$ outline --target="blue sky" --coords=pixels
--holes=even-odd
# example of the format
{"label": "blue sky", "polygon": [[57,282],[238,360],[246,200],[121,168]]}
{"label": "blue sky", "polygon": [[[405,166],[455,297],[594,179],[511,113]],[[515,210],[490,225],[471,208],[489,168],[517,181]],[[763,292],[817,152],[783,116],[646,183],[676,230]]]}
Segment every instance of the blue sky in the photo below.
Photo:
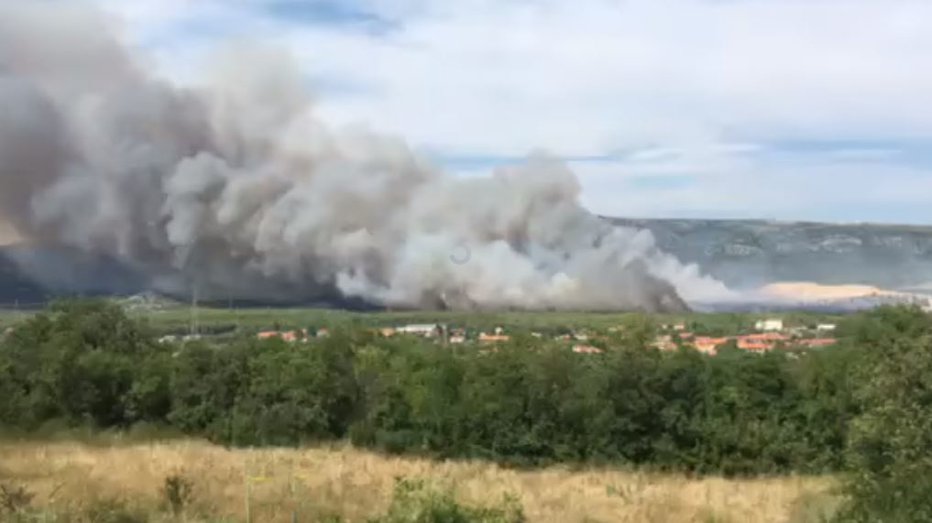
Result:
{"label": "blue sky", "polygon": [[932,223],[932,1],[917,0],[461,0],[95,0],[122,22],[124,38],[148,52],[163,74],[180,82],[193,82],[211,50],[231,40],[248,39],[288,49],[303,68],[323,119],[338,125],[359,123],[399,136],[449,170],[463,176],[485,176],[497,166],[518,163],[528,152],[541,149],[566,159],[581,180],[583,204],[600,214],[659,217],[748,217],[768,219]]}

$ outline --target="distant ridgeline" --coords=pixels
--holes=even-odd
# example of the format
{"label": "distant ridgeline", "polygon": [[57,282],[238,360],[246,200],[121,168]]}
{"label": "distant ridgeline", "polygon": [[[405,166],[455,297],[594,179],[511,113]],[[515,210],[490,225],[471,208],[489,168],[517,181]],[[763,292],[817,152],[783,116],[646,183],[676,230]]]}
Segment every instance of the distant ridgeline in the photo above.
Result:
{"label": "distant ridgeline", "polygon": [[731,287],[748,289],[783,281],[809,281],[829,285],[858,283],[889,289],[932,292],[932,287],[923,287],[932,282],[932,226],[881,225],[873,224],[836,224],[742,220],[698,220],[605,218],[618,225],[649,229],[654,235],[659,246],[687,263],[696,263],[705,271]]}
{"label": "distant ridgeline", "polygon": [[[885,289],[932,294],[932,227],[865,224],[835,224],[741,220],[697,220],[604,218],[618,225],[648,229],[653,233],[659,246],[684,262],[698,264],[703,271],[737,289],[752,289],[775,282],[808,281],[826,285],[865,284]],[[131,295],[149,290],[147,279],[113,258],[91,255],[77,249],[60,247],[39,247],[23,244],[0,246],[0,306],[37,304],[61,295]],[[360,301],[333,296],[316,305],[358,309],[371,307]],[[46,275],[42,283],[35,277],[36,273]]]}
{"label": "distant ridgeline", "polygon": [[[78,249],[63,247],[35,246],[21,243],[12,245],[0,246],[0,307],[7,308],[14,306],[26,308],[43,306],[47,301],[56,297],[74,295],[94,296],[107,295],[129,295],[145,290],[145,279],[115,259],[86,253]],[[45,279],[39,280],[37,274],[42,274]]]}

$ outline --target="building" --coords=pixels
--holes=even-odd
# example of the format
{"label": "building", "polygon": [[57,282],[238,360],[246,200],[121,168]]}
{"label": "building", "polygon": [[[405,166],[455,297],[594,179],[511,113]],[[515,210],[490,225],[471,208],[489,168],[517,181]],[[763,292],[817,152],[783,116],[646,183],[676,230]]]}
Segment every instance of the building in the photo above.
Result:
{"label": "building", "polygon": [[488,334],[484,332],[480,332],[478,339],[480,343],[491,343],[506,342],[510,340],[510,336],[503,334]]}
{"label": "building", "polygon": [[659,350],[664,351],[675,351],[677,348],[677,346],[670,335],[663,335],[656,337],[652,344],[653,347]]}
{"label": "building", "polygon": [[442,332],[442,326],[438,324],[411,324],[395,328],[395,333],[419,336],[430,338],[439,336]]}
{"label": "building", "polygon": [[588,345],[574,345],[572,349],[574,353],[587,354],[599,354],[603,353],[603,350],[597,347],[592,346]]}
{"label": "building", "polygon": [[772,350],[776,346],[771,341],[756,339],[745,337],[739,337],[737,340],[737,346],[739,349],[753,352],[764,352]]}
{"label": "building", "polygon": [[292,343],[299,341],[305,341],[308,336],[307,330],[294,330],[292,331],[286,331],[282,332],[276,331],[265,331],[257,333],[257,339],[264,340],[277,338],[287,342]]}
{"label": "building", "polygon": [[820,324],[815,328],[819,332],[834,332],[836,329],[836,325],[834,324]]}
{"label": "building", "polygon": [[717,353],[718,346],[719,347],[726,344],[730,339],[726,337],[721,338],[701,337],[694,337],[693,345],[697,351],[712,355]]}
{"label": "building", "polygon": [[836,344],[837,340],[833,338],[815,338],[811,339],[798,340],[799,345],[809,348],[819,348],[831,346]]}
{"label": "building", "polygon": [[777,332],[766,332],[762,333],[739,336],[738,339],[744,339],[749,341],[766,342],[774,343],[779,342],[786,342],[790,340],[790,336]]}
{"label": "building", "polygon": [[766,319],[764,320],[760,320],[755,323],[755,329],[759,331],[782,331],[784,328],[783,319]]}

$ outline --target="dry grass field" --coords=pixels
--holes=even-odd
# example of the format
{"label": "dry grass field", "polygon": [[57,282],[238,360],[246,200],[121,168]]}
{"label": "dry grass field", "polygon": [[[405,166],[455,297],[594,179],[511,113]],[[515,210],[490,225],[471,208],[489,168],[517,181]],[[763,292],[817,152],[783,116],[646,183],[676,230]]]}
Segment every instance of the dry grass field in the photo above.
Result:
{"label": "dry grass field", "polygon": [[0,485],[23,487],[35,495],[30,504],[57,513],[79,513],[91,505],[121,500],[148,514],[165,513],[161,491],[167,476],[178,474],[193,482],[193,495],[184,519],[188,521],[245,521],[247,509],[253,522],[292,521],[292,513],[298,514],[296,521],[317,521],[329,514],[340,514],[349,521],[363,521],[384,512],[389,503],[396,478],[424,479],[445,488],[452,488],[458,500],[470,504],[498,503],[506,493],[517,495],[529,522],[736,522],[747,523],[820,521],[819,514],[833,505],[831,478],[794,477],[735,480],[716,478],[690,479],[683,476],[606,470],[573,470],[561,468],[519,472],[480,462],[439,462],[422,459],[389,457],[345,447],[294,449],[231,450],[195,440],[145,444],[90,444],[66,442],[0,442]]}

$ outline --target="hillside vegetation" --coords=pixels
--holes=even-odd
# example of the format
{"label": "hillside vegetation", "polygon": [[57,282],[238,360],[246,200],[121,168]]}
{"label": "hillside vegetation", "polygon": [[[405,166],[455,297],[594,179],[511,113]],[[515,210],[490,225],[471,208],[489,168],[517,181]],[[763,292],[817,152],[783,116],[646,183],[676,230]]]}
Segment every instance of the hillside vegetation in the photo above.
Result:
{"label": "hillside vegetation", "polygon": [[83,426],[95,430],[139,430],[143,426],[164,428],[234,446],[295,446],[347,440],[359,448],[439,459],[483,459],[509,466],[536,467],[563,464],[621,467],[692,474],[738,476],[840,473],[847,497],[839,517],[859,521],[926,521],[932,518],[932,500],[928,500],[932,463],[926,450],[932,446],[932,350],[932,320],[916,308],[885,308],[853,318],[840,328],[841,344],[830,349],[756,354],[725,348],[714,358],[686,349],[666,353],[649,348],[653,335],[651,324],[636,316],[609,337],[602,354],[575,354],[559,343],[518,335],[500,346],[443,347],[411,337],[378,338],[369,330],[348,326],[310,344],[237,337],[218,343],[158,344],[148,326],[127,316],[119,306],[104,302],[64,302],[17,325],[0,344],[0,424],[27,435],[55,427]]}

